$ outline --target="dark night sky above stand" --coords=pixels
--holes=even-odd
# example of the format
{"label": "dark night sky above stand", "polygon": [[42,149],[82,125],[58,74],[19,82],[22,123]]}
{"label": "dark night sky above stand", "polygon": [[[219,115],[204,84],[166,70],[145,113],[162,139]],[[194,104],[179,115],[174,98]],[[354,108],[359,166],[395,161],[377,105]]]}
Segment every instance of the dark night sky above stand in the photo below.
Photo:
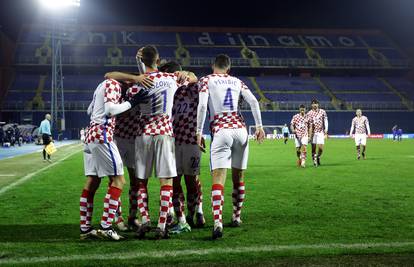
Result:
{"label": "dark night sky above stand", "polygon": [[[81,7],[79,11],[79,23],[86,24],[125,25],[181,26],[257,27],[302,28],[351,28],[380,29],[389,35],[400,45],[407,50],[414,51],[414,0],[349,0],[345,1],[339,0],[295,0],[251,1],[251,5],[244,1],[190,1],[186,0],[178,1],[148,1],[126,0],[81,0]],[[41,21],[44,15],[40,9],[36,0],[2,0],[0,4],[0,24],[3,32],[5,32],[13,39],[17,38],[19,28],[21,24]]]}

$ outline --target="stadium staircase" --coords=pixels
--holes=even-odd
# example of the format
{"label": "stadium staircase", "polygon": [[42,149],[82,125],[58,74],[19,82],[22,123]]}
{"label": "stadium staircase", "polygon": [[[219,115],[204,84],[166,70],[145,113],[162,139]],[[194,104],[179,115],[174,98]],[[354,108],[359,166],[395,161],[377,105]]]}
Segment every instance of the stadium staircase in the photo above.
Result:
{"label": "stadium staircase", "polygon": [[331,99],[331,103],[335,110],[340,110],[340,102],[342,102],[342,101],[338,99],[329,87],[323,83],[319,77],[314,77],[314,79],[320,86],[323,90],[325,94],[327,94]]}
{"label": "stadium staircase", "polygon": [[298,36],[301,42],[305,47],[305,53],[308,58],[308,59],[317,61],[316,62],[318,67],[324,68],[325,66],[323,62],[323,60],[319,53],[309,46],[302,36]]}
{"label": "stadium staircase", "polygon": [[26,109],[33,110],[42,110],[45,108],[45,104],[43,98],[42,99],[42,94],[44,89],[45,83],[47,76],[45,75],[41,75],[39,79],[38,87],[37,87],[35,96],[34,96],[32,100],[27,102]]}
{"label": "stadium staircase", "polygon": [[179,33],[174,34],[176,35],[177,48],[175,51],[175,56],[178,62],[179,62],[184,66],[189,66],[190,64],[190,54],[188,50],[184,47]]}
{"label": "stadium staircase", "polygon": [[277,102],[273,102],[266,98],[263,92],[260,88],[260,87],[257,82],[255,78],[256,77],[248,77],[252,84],[255,90],[260,97],[259,102],[265,104],[269,104],[271,105],[273,110],[279,110],[279,107]]}
{"label": "stadium staircase", "polygon": [[402,103],[406,106],[409,111],[414,111],[414,106],[412,101],[411,101],[400,93],[398,90],[385,79],[381,77],[378,77],[379,82],[380,81],[389,89],[396,95],[400,98]]}

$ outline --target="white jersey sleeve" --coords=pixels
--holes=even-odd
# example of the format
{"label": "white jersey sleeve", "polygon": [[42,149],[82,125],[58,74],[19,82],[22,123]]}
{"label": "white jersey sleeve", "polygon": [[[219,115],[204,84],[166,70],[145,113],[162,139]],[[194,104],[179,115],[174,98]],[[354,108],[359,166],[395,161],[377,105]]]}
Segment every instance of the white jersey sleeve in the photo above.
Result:
{"label": "white jersey sleeve", "polygon": [[199,101],[197,109],[197,129],[196,127],[197,134],[202,134],[207,113],[208,101],[209,97],[208,86],[208,79],[204,78],[202,78],[199,83]]}
{"label": "white jersey sleeve", "polygon": [[260,108],[259,104],[256,98],[248,88],[242,81],[241,83],[242,87],[241,92],[241,94],[247,103],[250,105],[251,109],[255,122],[256,127],[262,127],[262,122]]}

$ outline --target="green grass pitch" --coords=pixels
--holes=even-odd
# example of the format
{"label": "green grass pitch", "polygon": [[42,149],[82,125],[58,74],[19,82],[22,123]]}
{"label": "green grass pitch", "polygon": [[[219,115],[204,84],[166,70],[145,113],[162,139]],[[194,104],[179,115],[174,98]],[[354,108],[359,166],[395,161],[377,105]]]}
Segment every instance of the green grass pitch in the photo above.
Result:
{"label": "green grass pitch", "polygon": [[[228,265],[321,266],[413,265],[414,259],[414,141],[408,140],[398,143],[387,140],[368,140],[367,160],[357,161],[353,140],[336,140],[328,139],[320,168],[311,167],[308,152],[308,165],[306,169],[296,168],[294,144],[291,139],[286,146],[282,141],[267,141],[261,145],[251,142],[249,164],[246,174],[246,200],[242,213],[243,225],[239,228],[224,228],[223,240],[211,241],[212,216],[210,203],[211,181],[208,164],[208,154],[203,155],[201,177],[204,195],[204,210],[207,222],[206,227],[165,240],[137,240],[130,233],[127,240],[120,242],[79,240],[79,198],[84,181],[81,145],[61,148],[53,159],[57,161],[77,150],[78,152],[34,176],[27,181],[0,194],[0,265],[61,265],[80,266],[138,265],[153,266],[174,265],[213,266]],[[41,156],[33,154],[0,161],[0,174],[13,173],[15,177],[0,177],[0,190],[17,179],[47,165],[41,161]],[[159,182],[151,178],[149,195],[151,219],[155,222],[158,214]],[[96,197],[93,223],[96,227],[102,212],[102,201],[107,181],[106,177]],[[225,190],[224,223],[230,222],[231,214],[231,180],[229,175]],[[128,213],[128,185],[123,193],[123,207],[124,217]]]}

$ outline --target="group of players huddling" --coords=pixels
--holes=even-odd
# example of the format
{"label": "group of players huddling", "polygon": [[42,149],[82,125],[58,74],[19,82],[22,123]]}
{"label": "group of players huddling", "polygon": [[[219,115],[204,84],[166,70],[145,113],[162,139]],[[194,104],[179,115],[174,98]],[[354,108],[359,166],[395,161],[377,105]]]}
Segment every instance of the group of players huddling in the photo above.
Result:
{"label": "group of players huddling", "polygon": [[[306,164],[307,145],[310,140],[312,147],[312,154],[313,164],[316,168],[321,165],[321,157],[324,147],[325,139],[327,138],[328,130],[328,118],[325,110],[319,108],[319,100],[313,99],[311,103],[311,110],[307,113],[304,105],[300,105],[299,109],[299,113],[293,116],[291,122],[291,131],[295,136],[295,142],[297,157],[298,158],[297,165],[304,168]],[[368,118],[362,115],[361,109],[356,109],[356,115],[352,121],[349,135],[352,138],[355,129],[354,137],[357,153],[357,159],[361,159],[361,153],[363,159],[366,159],[366,146],[367,138],[370,134],[370,128]],[[362,148],[362,154],[361,151],[361,146]]]}
{"label": "group of players huddling", "polygon": [[[223,233],[222,211],[224,203],[224,187],[227,169],[232,168],[233,192],[233,214],[230,225],[236,227],[241,225],[241,211],[245,195],[244,178],[244,171],[247,167],[248,153],[248,136],[245,123],[238,109],[238,103],[241,98],[250,104],[256,125],[255,139],[262,143],[264,137],[258,101],[242,81],[228,74],[230,69],[230,58],[225,55],[217,55],[213,65],[213,73],[198,80],[192,72],[181,71],[181,66],[174,62],[168,62],[160,66],[160,60],[158,52],[154,46],[145,46],[137,51],[137,59],[140,75],[116,72],[107,73],[103,82],[98,85],[88,110],[91,121],[86,133],[84,148],[84,168],[87,179],[80,198],[80,239],[100,237],[115,240],[123,239],[111,225],[116,224],[120,230],[134,230],[140,239],[153,229],[156,239],[168,238],[170,233],[179,233],[191,231],[191,227],[203,227],[205,223],[202,207],[201,183],[199,179],[201,151],[205,151],[203,129],[208,109],[211,135],[210,164],[213,181],[211,195],[214,223],[212,234],[213,239],[221,238]],[[160,182],[160,206],[157,226],[152,229],[149,213],[147,184],[154,171]],[[94,196],[101,182],[101,177],[109,176],[108,188],[104,201],[104,208],[99,229],[94,229],[91,222],[94,204]],[[129,214],[126,226],[123,221],[120,198],[125,182],[123,169],[125,165],[128,170],[130,180],[129,199]],[[180,183],[183,175],[187,189],[187,217],[184,213],[184,194]],[[174,213],[176,218],[174,224],[172,218]],[[136,219],[139,212],[140,220]]]}

